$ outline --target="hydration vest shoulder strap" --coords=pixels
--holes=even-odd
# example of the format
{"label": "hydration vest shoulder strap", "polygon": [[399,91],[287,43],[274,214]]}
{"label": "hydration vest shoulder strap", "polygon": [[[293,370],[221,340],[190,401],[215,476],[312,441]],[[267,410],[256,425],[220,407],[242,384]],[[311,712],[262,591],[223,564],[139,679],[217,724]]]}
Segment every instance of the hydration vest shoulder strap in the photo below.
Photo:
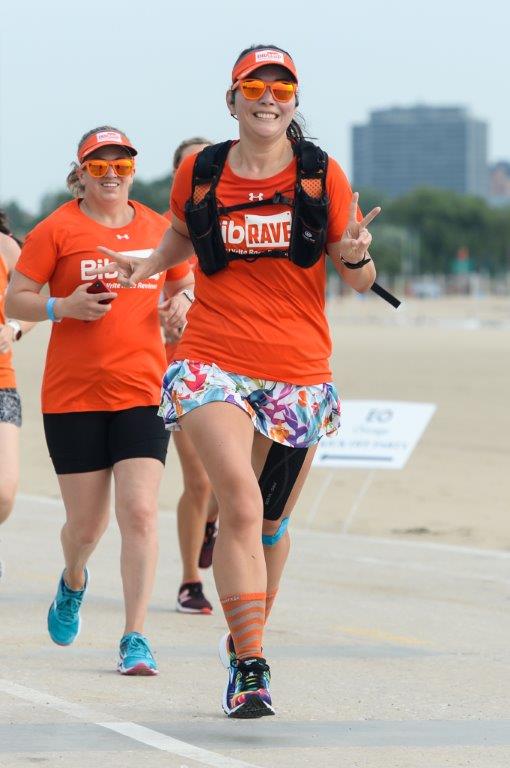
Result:
{"label": "hydration vest shoulder strap", "polygon": [[218,183],[231,146],[233,141],[226,141],[221,143],[205,147],[196,157],[193,170],[192,185],[192,199],[195,204],[200,203],[211,189],[214,190]]}
{"label": "hydration vest shoulder strap", "polygon": [[294,144],[294,151],[296,155],[302,176],[307,177],[321,177],[325,175],[327,167],[327,163],[328,155],[317,145],[304,139]]}
{"label": "hydration vest shoulder strap", "polygon": [[297,182],[297,186],[302,188],[309,197],[318,199],[325,195],[326,185],[326,177],[328,162],[328,155],[318,145],[303,139],[295,144],[293,147],[297,160],[298,171]]}

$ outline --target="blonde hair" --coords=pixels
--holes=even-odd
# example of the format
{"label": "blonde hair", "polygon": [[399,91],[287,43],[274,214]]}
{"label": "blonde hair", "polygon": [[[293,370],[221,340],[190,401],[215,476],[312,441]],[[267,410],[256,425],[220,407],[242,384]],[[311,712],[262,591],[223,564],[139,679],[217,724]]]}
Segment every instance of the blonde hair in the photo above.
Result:
{"label": "blonde hair", "polygon": [[[66,179],[67,187],[72,196],[78,199],[83,198],[85,189],[78,176],[77,171],[80,167],[77,162],[73,161],[71,164],[71,170]],[[124,133],[115,127],[107,125],[108,126],[99,126],[89,131],[82,136],[78,144],[78,152],[85,141],[92,135],[98,132],[107,131],[112,131]]]}

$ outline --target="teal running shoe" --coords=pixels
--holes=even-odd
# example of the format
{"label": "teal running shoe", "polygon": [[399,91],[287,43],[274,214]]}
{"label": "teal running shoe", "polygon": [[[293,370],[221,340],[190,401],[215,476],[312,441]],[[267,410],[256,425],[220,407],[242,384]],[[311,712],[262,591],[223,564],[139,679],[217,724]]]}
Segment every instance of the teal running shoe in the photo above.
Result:
{"label": "teal running shoe", "polygon": [[131,632],[122,637],[120,643],[120,656],[117,668],[120,673],[125,675],[150,676],[158,674],[158,669],[147,639],[145,636],[137,632]]}
{"label": "teal running shoe", "polygon": [[55,599],[49,609],[47,623],[49,633],[52,641],[61,646],[67,646],[73,643],[80,632],[81,626],[80,608],[89,582],[89,573],[85,567],[85,584],[82,590],[72,590],[66,584],[64,578],[65,570],[62,574]]}

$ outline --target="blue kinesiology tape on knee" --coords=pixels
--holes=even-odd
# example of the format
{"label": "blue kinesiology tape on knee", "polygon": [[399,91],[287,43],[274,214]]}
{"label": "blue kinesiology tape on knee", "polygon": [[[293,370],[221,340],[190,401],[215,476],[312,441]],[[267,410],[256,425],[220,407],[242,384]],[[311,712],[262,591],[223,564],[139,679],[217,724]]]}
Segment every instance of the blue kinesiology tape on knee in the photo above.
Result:
{"label": "blue kinesiology tape on knee", "polygon": [[287,529],[289,521],[289,517],[285,517],[281,522],[275,534],[271,535],[262,534],[262,539],[263,545],[271,547],[275,545],[282,537],[285,533]]}
{"label": "blue kinesiology tape on knee", "polygon": [[263,501],[263,515],[265,519],[276,521],[283,515],[288,499],[297,480],[308,451],[308,448],[296,448],[273,442],[267,455],[259,480],[259,484]]}

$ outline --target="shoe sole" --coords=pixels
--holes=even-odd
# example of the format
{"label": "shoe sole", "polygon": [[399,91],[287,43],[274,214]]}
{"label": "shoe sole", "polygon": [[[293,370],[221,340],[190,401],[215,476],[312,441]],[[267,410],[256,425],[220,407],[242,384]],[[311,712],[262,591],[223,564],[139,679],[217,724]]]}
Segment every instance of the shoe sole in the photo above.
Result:
{"label": "shoe sole", "polygon": [[176,612],[183,613],[192,614],[196,614],[211,615],[214,610],[206,608],[200,609],[186,608],[177,603],[176,606]]}
{"label": "shoe sole", "polygon": [[152,668],[143,663],[139,663],[133,667],[128,670],[125,669],[120,666],[116,669],[120,674],[126,676],[155,676],[159,674],[159,671]]}
{"label": "shoe sole", "polygon": [[228,717],[232,719],[255,719],[266,716],[271,716],[275,715],[275,710],[258,696],[254,695],[247,698],[245,702],[237,707],[227,712]]}
{"label": "shoe sole", "polygon": [[[219,658],[221,663],[226,670],[230,670],[230,660],[227,645],[227,639],[230,633],[225,633],[220,639],[218,649]],[[222,698],[222,709],[228,716],[230,712],[228,705],[228,696],[230,684],[230,677],[223,691]]]}

